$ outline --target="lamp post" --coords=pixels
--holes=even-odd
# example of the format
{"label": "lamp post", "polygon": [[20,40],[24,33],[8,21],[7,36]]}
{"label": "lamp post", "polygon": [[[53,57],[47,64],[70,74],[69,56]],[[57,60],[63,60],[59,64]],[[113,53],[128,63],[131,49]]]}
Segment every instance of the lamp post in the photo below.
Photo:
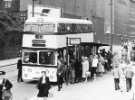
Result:
{"label": "lamp post", "polygon": [[113,0],[111,0],[110,3],[110,17],[111,29],[111,52],[113,52]]}
{"label": "lamp post", "polygon": [[34,13],[35,11],[34,12],[35,5],[35,1],[38,1],[36,0],[32,0],[32,17],[34,17]]}

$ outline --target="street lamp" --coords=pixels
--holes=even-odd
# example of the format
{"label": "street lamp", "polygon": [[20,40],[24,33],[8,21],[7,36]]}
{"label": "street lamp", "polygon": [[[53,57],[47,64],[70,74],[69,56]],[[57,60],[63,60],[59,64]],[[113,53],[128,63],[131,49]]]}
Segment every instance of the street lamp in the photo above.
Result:
{"label": "street lamp", "polygon": [[35,11],[34,12],[35,5],[35,1],[38,1],[36,0],[32,0],[32,17],[34,17],[34,13]]}
{"label": "street lamp", "polygon": [[111,52],[113,52],[113,0],[111,0],[110,3],[110,16],[111,28]]}

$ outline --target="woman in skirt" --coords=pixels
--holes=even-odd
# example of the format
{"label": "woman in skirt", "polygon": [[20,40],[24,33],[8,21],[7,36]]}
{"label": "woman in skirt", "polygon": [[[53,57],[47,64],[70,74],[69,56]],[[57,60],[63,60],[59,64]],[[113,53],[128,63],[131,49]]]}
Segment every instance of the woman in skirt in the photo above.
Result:
{"label": "woman in skirt", "polygon": [[47,100],[47,99],[49,92],[50,86],[49,79],[46,75],[46,72],[44,71],[42,71],[42,76],[39,81],[37,87],[39,90],[37,97],[42,98],[42,100]]}

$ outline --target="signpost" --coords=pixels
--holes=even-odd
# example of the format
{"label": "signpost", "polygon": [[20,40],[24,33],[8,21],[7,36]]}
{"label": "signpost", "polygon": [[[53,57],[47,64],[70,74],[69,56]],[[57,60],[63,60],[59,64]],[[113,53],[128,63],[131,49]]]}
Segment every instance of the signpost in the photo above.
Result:
{"label": "signpost", "polygon": [[69,55],[68,51],[68,49],[69,51],[68,46],[71,45],[75,46],[75,60],[77,57],[77,45],[81,43],[81,38],[68,38],[67,36],[66,41],[66,56],[67,54],[66,58],[67,64],[66,77],[66,83],[68,86],[69,78],[69,69],[68,71],[69,67]]}
{"label": "signpost", "polygon": [[81,38],[69,38],[69,45],[71,45],[75,46],[75,60],[77,57],[77,44],[78,46],[81,42]]}
{"label": "signpost", "polygon": [[81,38],[68,38],[69,40],[69,45],[77,45],[81,43]]}

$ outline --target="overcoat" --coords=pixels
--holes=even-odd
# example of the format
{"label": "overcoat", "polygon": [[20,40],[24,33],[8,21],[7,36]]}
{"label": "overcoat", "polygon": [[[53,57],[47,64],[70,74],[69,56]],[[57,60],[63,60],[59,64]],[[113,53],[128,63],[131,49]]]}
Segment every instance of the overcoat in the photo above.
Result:
{"label": "overcoat", "polygon": [[41,97],[48,97],[50,86],[49,78],[47,77],[45,78],[46,82],[44,83],[42,83],[43,78],[40,78],[38,83],[37,87],[39,90],[38,95],[36,96]]}

